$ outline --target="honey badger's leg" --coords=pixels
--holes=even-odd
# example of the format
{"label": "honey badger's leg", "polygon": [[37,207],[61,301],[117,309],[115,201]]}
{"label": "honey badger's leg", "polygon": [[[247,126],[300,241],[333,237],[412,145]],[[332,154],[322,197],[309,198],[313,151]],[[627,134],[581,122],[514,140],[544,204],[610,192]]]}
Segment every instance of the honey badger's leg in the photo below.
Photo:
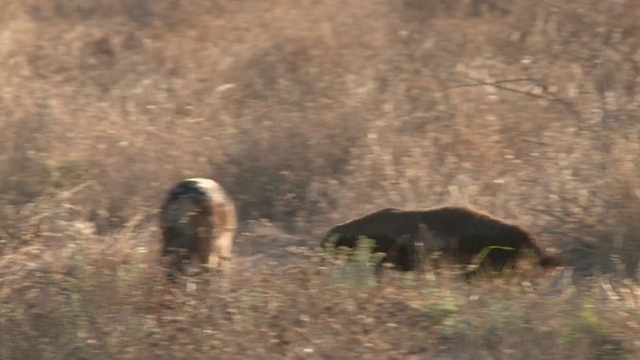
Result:
{"label": "honey badger's leg", "polygon": [[196,247],[194,251],[193,257],[197,259],[199,265],[204,269],[205,271],[209,264],[209,256],[212,250],[211,241],[210,240],[212,236],[213,226],[209,214],[199,214],[195,220],[193,225],[196,230]]}
{"label": "honey badger's leg", "polygon": [[193,189],[189,184],[179,183],[170,192],[162,208],[160,216],[163,242],[161,256],[165,258],[169,269],[168,277],[172,280],[176,279],[177,274],[185,271],[185,265],[188,265],[190,255],[193,250],[193,240],[196,235],[191,226],[192,218],[194,207],[190,197],[192,193]]}
{"label": "honey badger's leg", "polygon": [[221,270],[225,270],[229,267],[232,253],[233,241],[237,227],[237,215],[235,206],[228,198],[226,203],[219,206],[214,206],[214,212],[218,212],[218,214],[214,214],[214,220],[219,228],[217,233],[219,234],[214,240],[214,248],[210,256],[210,263],[214,266],[220,268]]}
{"label": "honey badger's leg", "polygon": [[235,207],[233,202],[220,185],[213,181],[208,179],[191,179],[191,181],[197,182],[200,189],[206,196],[206,204],[202,204],[202,208],[206,208],[207,217],[201,221],[203,227],[206,231],[201,232],[199,236],[199,241],[201,244],[199,254],[201,264],[215,268],[224,268],[230,260],[233,245],[233,241],[237,226],[237,216]]}

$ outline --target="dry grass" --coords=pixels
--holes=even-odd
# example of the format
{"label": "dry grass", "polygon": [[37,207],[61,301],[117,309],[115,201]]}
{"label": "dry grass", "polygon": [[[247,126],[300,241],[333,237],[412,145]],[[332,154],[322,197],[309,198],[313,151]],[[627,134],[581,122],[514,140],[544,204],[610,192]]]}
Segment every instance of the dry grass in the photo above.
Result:
{"label": "dry grass", "polygon": [[[0,1],[0,257],[0,358],[263,358],[378,358],[403,359],[638,358],[638,290],[635,284],[639,254],[640,81],[640,6],[634,2],[461,0],[239,1],[176,2],[167,0],[75,1]],[[447,203],[475,206],[525,227],[545,245],[562,248],[575,266],[576,280],[592,273],[597,277],[561,285],[554,276],[496,279],[466,285],[452,279],[390,274],[380,286],[368,286],[368,274],[322,264],[322,255],[286,251],[288,246],[315,246],[330,224],[383,207],[428,207]],[[220,182],[238,203],[243,226],[228,290],[212,289],[215,279],[197,285],[195,292],[167,286],[158,267],[156,213],[167,189],[179,179],[207,175]]]}

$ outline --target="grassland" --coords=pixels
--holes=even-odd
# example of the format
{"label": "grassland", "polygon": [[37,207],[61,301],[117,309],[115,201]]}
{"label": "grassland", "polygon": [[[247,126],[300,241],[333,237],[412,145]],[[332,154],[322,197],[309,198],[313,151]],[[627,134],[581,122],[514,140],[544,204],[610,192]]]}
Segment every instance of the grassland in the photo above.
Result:
{"label": "grassland", "polygon": [[[322,1],[264,0],[178,2],[167,0],[25,0],[0,2],[0,359],[248,359],[635,359],[640,357],[638,267],[640,252],[640,24],[640,5],[633,1],[383,0]],[[389,272],[380,285],[373,285],[366,256],[346,265],[334,264],[312,249],[330,225],[384,207],[418,208],[457,203],[477,207],[524,227],[545,246],[562,249],[573,266],[575,278],[559,273],[544,275],[525,268],[511,276],[464,284],[451,273],[418,275]],[[238,203],[241,222],[232,273],[225,288],[212,276],[171,287],[158,267],[157,211],[169,187],[182,178],[205,175],[221,183]]]}

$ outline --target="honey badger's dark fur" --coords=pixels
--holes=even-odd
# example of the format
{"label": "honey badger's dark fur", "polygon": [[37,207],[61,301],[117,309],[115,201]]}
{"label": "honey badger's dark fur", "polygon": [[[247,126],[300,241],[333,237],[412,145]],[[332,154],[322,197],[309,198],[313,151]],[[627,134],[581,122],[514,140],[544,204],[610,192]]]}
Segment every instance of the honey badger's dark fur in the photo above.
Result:
{"label": "honey badger's dark fur", "polygon": [[[444,257],[460,264],[470,264],[475,256],[488,247],[508,247],[514,250],[492,248],[484,259],[482,268],[488,267],[500,271],[508,264],[514,264],[526,249],[532,250],[539,258],[538,264],[544,267],[553,267],[561,264],[559,257],[545,254],[536,244],[534,239],[524,230],[487,214],[465,207],[443,207],[434,209],[405,211],[393,208],[383,209],[338,225],[329,230],[322,243],[323,248],[327,246],[334,240],[336,248],[342,246],[353,248],[357,245],[358,238],[362,236],[367,237],[375,241],[373,252],[381,252],[388,255],[383,261],[392,263],[400,270],[409,271],[415,269],[419,264],[417,245],[421,246],[425,252],[441,251]],[[428,233],[423,232],[425,225]]]}
{"label": "honey badger's dark fur", "polygon": [[[162,206],[160,214],[160,224],[162,232],[162,256],[170,258],[170,277],[174,276],[176,272],[188,272],[195,269],[198,271],[205,267],[226,268],[230,260],[233,241],[237,225],[237,216],[234,203],[218,183],[209,179],[195,178],[181,181],[172,187]],[[185,270],[184,263],[191,267]]]}

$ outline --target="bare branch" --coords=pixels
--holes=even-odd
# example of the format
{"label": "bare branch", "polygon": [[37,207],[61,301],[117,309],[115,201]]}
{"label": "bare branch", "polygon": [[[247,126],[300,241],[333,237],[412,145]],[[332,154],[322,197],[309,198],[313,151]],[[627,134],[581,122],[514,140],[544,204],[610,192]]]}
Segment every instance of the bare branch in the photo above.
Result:
{"label": "bare branch", "polygon": [[[550,92],[547,85],[542,83],[538,80],[531,78],[521,78],[492,81],[486,81],[467,76],[466,79],[474,82],[474,84],[466,84],[453,86],[449,89],[479,86],[490,86],[500,90],[521,94],[534,98],[547,100],[558,104],[574,117],[580,127],[585,123],[583,117],[574,105],[574,104]],[[502,85],[517,82],[529,82],[541,89],[542,94],[538,94],[528,91],[526,91]]]}

